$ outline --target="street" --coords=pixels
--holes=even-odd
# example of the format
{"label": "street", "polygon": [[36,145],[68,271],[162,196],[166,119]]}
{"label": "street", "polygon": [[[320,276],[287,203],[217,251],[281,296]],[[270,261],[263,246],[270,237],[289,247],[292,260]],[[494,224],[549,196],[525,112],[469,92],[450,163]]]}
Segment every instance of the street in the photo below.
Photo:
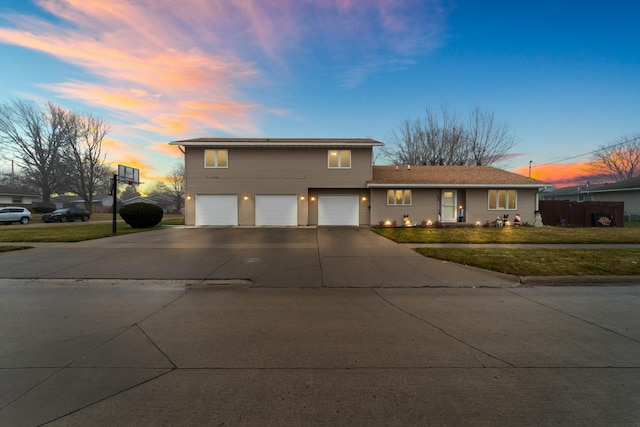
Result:
{"label": "street", "polygon": [[254,287],[248,282],[185,284],[179,281],[69,280],[1,279],[0,284],[0,425],[467,425],[640,425],[640,287],[366,288],[302,288]]}

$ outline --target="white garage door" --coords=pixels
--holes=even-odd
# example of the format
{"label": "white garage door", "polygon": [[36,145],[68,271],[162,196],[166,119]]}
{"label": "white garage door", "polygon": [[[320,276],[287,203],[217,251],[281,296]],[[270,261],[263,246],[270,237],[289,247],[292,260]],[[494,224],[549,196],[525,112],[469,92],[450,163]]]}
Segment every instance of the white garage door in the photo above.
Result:
{"label": "white garage door", "polygon": [[203,226],[208,225],[215,226],[238,226],[238,200],[237,195],[196,195],[196,226]]}
{"label": "white garage door", "polygon": [[318,225],[340,225],[359,226],[359,195],[318,195]]}
{"label": "white garage door", "polygon": [[256,226],[297,226],[297,195],[256,195]]}

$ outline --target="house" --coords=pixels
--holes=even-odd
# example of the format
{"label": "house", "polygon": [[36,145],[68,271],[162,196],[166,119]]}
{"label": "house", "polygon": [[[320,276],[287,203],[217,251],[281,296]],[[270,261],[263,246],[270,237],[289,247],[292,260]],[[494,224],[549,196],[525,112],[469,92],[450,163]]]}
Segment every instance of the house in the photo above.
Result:
{"label": "house", "polygon": [[8,186],[4,185],[0,185],[0,206],[5,206],[16,205],[26,207],[28,208],[33,203],[33,199],[39,196],[38,195],[27,192]]}
{"label": "house", "polygon": [[581,193],[590,200],[602,202],[624,202],[624,215],[627,220],[636,220],[640,219],[640,175],[632,178],[609,184],[593,185],[582,189]]}
{"label": "house", "polygon": [[624,202],[624,217],[628,220],[636,220],[640,219],[640,175],[629,179],[611,183],[593,185],[588,183],[583,186],[566,187],[543,193],[543,200],[563,200],[583,202]]}
{"label": "house", "polygon": [[294,226],[337,225],[366,226],[377,225],[380,221],[401,224],[406,217],[416,224],[425,221],[484,223],[506,215],[522,214],[523,221],[532,221],[537,205],[537,193],[545,184],[539,181],[491,167],[473,166],[373,166],[373,148],[384,144],[371,139],[199,138],[170,142],[184,152],[186,185],[185,224],[200,226]]}

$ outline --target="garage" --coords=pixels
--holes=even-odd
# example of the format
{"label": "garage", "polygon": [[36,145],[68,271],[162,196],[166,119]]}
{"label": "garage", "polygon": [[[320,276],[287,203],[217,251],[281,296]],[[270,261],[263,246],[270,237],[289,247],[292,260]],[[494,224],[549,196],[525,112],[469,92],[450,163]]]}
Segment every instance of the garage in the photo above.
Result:
{"label": "garage", "polygon": [[297,198],[297,195],[256,195],[256,207],[255,220],[256,226],[298,226]]}
{"label": "garage", "polygon": [[195,221],[197,226],[238,226],[238,200],[237,195],[196,195],[196,217]]}
{"label": "garage", "polygon": [[330,225],[359,226],[359,195],[318,195],[318,225]]}

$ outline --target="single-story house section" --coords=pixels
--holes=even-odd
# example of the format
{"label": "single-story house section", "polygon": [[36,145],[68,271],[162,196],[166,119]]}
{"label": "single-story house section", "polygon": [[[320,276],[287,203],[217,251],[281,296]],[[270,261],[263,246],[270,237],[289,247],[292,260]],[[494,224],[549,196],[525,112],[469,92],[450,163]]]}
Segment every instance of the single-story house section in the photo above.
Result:
{"label": "single-story house section", "polygon": [[12,206],[10,205],[18,206],[29,207],[33,202],[34,197],[35,199],[39,195],[30,193],[8,186],[4,185],[0,185],[0,206]]}
{"label": "single-story house section", "polygon": [[396,223],[402,225],[406,217],[413,224],[442,222],[441,223],[463,222],[481,225],[507,216],[512,221],[518,213],[522,222],[533,223],[535,212],[538,208],[538,192],[544,188],[545,184],[537,180],[489,166],[406,166],[372,166],[373,178],[367,185],[371,192],[372,224]]}
{"label": "single-story house section", "polygon": [[185,154],[185,181],[186,187],[185,224],[193,226],[369,226],[388,221],[400,224],[407,215],[414,224],[429,220],[447,222],[492,221],[499,217],[520,213],[525,221],[532,221],[537,205],[537,192],[546,185],[539,181],[491,167],[403,166],[373,166],[373,148],[384,144],[371,139],[198,138],[171,142]]}

